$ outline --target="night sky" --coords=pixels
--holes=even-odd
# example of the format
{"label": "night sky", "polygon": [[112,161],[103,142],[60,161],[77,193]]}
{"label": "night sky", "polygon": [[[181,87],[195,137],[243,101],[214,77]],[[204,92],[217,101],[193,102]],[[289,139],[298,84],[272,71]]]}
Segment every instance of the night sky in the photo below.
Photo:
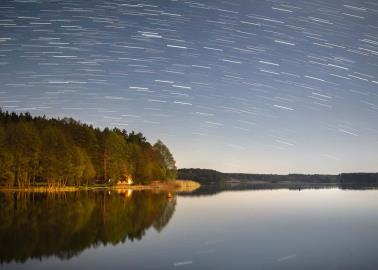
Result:
{"label": "night sky", "polygon": [[102,128],[108,126],[140,131],[152,142],[159,138],[169,146],[180,167],[196,167],[217,169],[226,172],[282,173],[331,173],[365,171],[378,171],[378,1],[315,0],[293,1],[214,0],[184,1],[110,1],[80,0],[48,1],[36,0],[14,1],[0,0],[0,106],[5,110],[57,117],[69,116]]}

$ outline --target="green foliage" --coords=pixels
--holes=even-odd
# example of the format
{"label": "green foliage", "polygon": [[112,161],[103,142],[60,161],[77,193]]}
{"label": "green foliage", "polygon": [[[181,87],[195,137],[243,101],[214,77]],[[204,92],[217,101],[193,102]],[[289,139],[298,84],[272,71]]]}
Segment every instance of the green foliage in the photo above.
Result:
{"label": "green foliage", "polygon": [[158,152],[159,152],[162,159],[161,160],[165,170],[165,174],[167,179],[176,179],[177,173],[176,161],[174,160],[173,156],[170,151],[166,145],[162,143],[163,142],[159,140],[154,144],[153,148]]}
{"label": "green foliage", "polygon": [[13,156],[10,151],[11,150],[7,147],[6,140],[6,134],[4,128],[0,126],[0,147],[2,151],[0,151],[0,182],[7,186],[13,186],[14,182],[14,175],[15,174],[11,173],[13,168]]}
{"label": "green foliage", "polygon": [[33,117],[29,114],[18,114],[0,111],[0,185],[11,187],[14,186],[25,187],[38,183],[45,183],[50,186],[85,185],[96,183],[108,183],[115,184],[120,181],[124,181],[132,177],[134,182],[145,184],[155,180],[174,179],[176,170],[175,162],[167,147],[159,141],[153,147],[141,133],[132,132],[128,134],[125,130],[120,130],[116,128],[100,130],[79,122],[71,118],[57,119],[46,119],[46,117]]}

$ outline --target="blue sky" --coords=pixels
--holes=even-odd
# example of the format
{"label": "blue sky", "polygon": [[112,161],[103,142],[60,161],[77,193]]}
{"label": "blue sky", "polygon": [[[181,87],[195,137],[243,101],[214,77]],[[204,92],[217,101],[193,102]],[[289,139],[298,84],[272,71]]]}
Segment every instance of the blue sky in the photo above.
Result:
{"label": "blue sky", "polygon": [[371,1],[177,1],[5,1],[0,2],[0,106],[6,110],[58,117],[71,116],[99,127],[112,126],[143,132],[152,142],[159,138],[170,147],[180,167],[194,167],[211,168],[227,172],[286,173],[334,173],[356,171],[377,171],[378,150],[378,5]]}

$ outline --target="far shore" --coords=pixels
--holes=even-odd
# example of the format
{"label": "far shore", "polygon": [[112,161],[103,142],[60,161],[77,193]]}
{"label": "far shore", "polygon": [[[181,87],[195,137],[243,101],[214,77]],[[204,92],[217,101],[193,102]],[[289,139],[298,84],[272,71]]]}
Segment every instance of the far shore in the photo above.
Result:
{"label": "far shore", "polygon": [[45,185],[25,187],[20,188],[16,187],[0,187],[0,192],[37,192],[72,192],[90,190],[115,190],[120,192],[130,190],[151,190],[158,191],[181,192],[190,192],[198,189],[201,185],[197,182],[189,180],[174,180],[165,182],[155,181],[146,185],[136,185],[120,184],[109,186],[111,185],[100,185],[78,186],[51,187]]}

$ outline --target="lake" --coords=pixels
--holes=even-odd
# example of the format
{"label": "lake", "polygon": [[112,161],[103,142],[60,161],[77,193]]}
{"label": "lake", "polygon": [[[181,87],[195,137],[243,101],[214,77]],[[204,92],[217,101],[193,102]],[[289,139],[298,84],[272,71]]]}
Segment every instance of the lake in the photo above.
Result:
{"label": "lake", "polygon": [[324,270],[339,269],[378,269],[378,190],[344,190],[336,188],[291,190],[287,189],[263,190],[227,191],[210,195],[196,196],[176,194],[171,198],[165,193],[156,193],[149,191],[130,191],[125,193],[107,192],[78,192],[54,194],[30,193],[0,193],[0,260],[2,269],[201,269],[320,269]]}

